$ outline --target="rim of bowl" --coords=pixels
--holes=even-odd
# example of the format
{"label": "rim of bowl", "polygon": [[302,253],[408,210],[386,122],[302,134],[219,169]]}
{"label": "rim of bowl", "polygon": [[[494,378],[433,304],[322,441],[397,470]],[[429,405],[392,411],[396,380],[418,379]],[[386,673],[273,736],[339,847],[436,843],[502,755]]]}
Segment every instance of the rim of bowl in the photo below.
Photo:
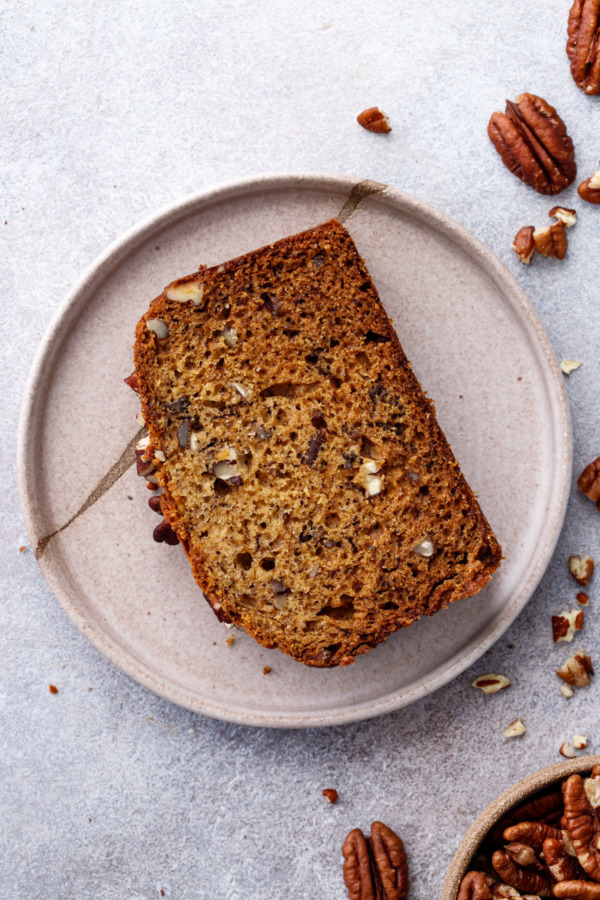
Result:
{"label": "rim of bowl", "polygon": [[500,794],[480,813],[463,837],[450,863],[442,889],[440,900],[456,900],[461,882],[480,844],[499,819],[516,805],[527,800],[532,795],[573,774],[589,771],[596,765],[600,765],[600,755],[590,755],[570,759],[539,770],[519,781]]}

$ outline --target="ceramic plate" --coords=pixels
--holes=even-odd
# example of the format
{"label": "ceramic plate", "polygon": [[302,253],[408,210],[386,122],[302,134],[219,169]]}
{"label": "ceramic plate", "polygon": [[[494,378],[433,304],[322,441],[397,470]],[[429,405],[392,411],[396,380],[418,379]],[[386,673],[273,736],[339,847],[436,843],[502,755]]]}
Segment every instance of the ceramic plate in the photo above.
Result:
{"label": "ceramic plate", "polygon": [[[550,559],[563,520],[571,470],[571,441],[568,408],[560,371],[546,335],[523,292],[501,263],[467,231],[429,205],[386,185],[327,175],[283,175],[257,178],[222,186],[176,203],[126,234],[91,267],[62,306],[38,353],[24,401],[19,452],[22,501],[28,531],[46,579],[68,615],[95,646],[125,672],[156,693],[194,711],[230,721],[266,726],[301,727],[336,724],[370,717],[404,706],[440,687],[476,660],[507,628],[530,597]],[[149,493],[131,465],[137,398],[121,381],[132,371],[132,343],[136,321],[166,283],[205,264],[211,266],[336,216],[344,221],[366,263],[423,388],[435,399],[440,423],[504,550],[503,567],[483,592],[397,634],[351,666],[336,670],[308,669],[276,651],[267,651],[241,631],[229,647],[231,632],[217,621],[193,581],[182,548],[155,544],[150,537],[157,517],[146,505]]]}

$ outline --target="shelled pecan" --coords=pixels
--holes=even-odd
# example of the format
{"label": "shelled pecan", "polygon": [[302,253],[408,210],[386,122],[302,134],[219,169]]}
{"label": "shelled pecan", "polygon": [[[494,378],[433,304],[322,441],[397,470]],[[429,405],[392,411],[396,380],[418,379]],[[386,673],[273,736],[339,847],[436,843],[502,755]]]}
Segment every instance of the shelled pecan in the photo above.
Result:
{"label": "shelled pecan", "polygon": [[555,109],[542,98],[529,93],[519,95],[515,102],[507,101],[505,113],[493,112],[488,125],[488,135],[509,170],[539,193],[551,195],[557,194],[572,183],[576,175],[576,168],[573,142],[567,133],[565,124]]}
{"label": "shelled pecan", "polygon": [[540,897],[552,896],[551,879],[536,867],[528,867],[518,864],[505,849],[495,851],[492,857],[492,864],[502,881],[514,888],[522,894],[534,894]]}
{"label": "shelled pecan", "polygon": [[600,204],[600,171],[597,171],[589,178],[580,184],[578,188],[578,192],[582,199],[592,204]]}
{"label": "shelled pecan", "polygon": [[581,867],[591,879],[600,883],[600,850],[596,847],[600,826],[600,766],[594,766],[589,778],[584,779],[576,773],[567,779],[564,789],[565,816],[568,831],[571,837],[574,850]]}
{"label": "shelled pecan", "polygon": [[577,480],[577,484],[580,491],[596,503],[600,505],[600,456],[587,465]]}
{"label": "shelled pecan", "polygon": [[360,829],[353,829],[345,839],[342,849],[344,858],[343,873],[350,900],[406,900],[408,889],[408,865],[403,843],[399,836],[382,822],[372,822],[370,838],[366,838]]}
{"label": "shelled pecan", "polygon": [[555,224],[534,230],[533,235],[534,246],[538,253],[551,258],[564,259],[568,248],[568,242],[565,225],[560,221]]}
{"label": "shelled pecan", "polygon": [[582,873],[578,862],[576,858],[568,853],[564,838],[561,839],[549,838],[544,841],[542,854],[548,868],[552,877],[555,882],[578,879]]}
{"label": "shelled pecan", "polygon": [[564,881],[556,885],[554,889],[554,895],[559,898],[568,898],[568,900],[600,900],[600,884],[583,880],[574,880],[572,881]]}
{"label": "shelled pecan", "polygon": [[[600,766],[596,766],[586,778],[576,774],[565,780],[560,787],[555,786],[511,811],[489,832],[472,862],[473,869],[464,876],[458,894],[458,900],[530,900],[552,896],[569,900],[600,900]],[[585,736],[574,735],[573,744],[582,748],[586,746]],[[499,825],[510,820],[511,824],[500,833]],[[524,813],[532,817],[527,820],[521,818]],[[504,841],[504,846],[499,846],[500,839]]]}
{"label": "shelled pecan", "polygon": [[575,0],[569,14],[568,27],[567,55],[570,61],[572,77],[579,88],[587,94],[591,95],[600,93],[600,0]]}

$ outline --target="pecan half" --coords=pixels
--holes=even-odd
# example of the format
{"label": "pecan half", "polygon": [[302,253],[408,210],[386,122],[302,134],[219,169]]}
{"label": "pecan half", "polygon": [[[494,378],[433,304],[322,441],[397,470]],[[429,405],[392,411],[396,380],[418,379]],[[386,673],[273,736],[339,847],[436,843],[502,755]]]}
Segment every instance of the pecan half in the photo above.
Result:
{"label": "pecan half", "polygon": [[542,98],[529,93],[518,96],[516,102],[507,101],[505,113],[496,112],[492,114],[488,126],[488,135],[509,170],[539,193],[551,195],[559,193],[573,182],[577,171],[575,161],[573,142],[567,133],[565,124],[554,108]]}
{"label": "pecan half", "polygon": [[568,39],[566,47],[567,55],[570,61],[571,74],[577,86],[587,94],[591,95],[600,93],[600,0],[575,0],[569,14],[568,27]]}
{"label": "pecan half", "polygon": [[554,886],[554,895],[559,898],[568,898],[574,900],[600,900],[600,884],[583,880],[562,881],[563,882]]}
{"label": "pecan half", "polygon": [[535,249],[534,232],[535,230],[533,226],[525,226],[518,231],[511,246],[518,256],[521,262],[525,264],[529,264],[533,255]]}
{"label": "pecan half", "polygon": [[551,880],[541,872],[531,868],[527,868],[516,863],[506,850],[496,850],[492,856],[492,865],[504,883],[513,887],[522,894],[534,894],[540,897],[552,896]]}
{"label": "pecan half", "polygon": [[533,239],[535,248],[539,254],[552,258],[564,259],[568,248],[568,242],[565,225],[560,221],[554,225],[541,228],[535,229],[533,233]]}
{"label": "pecan half", "polygon": [[387,117],[377,106],[366,109],[357,116],[358,123],[364,128],[369,131],[377,133],[388,133],[392,130]]}
{"label": "pecan half", "polygon": [[582,199],[593,204],[600,204],[600,171],[597,172],[578,186],[578,192]]}
{"label": "pecan half", "polygon": [[466,874],[461,882],[458,895],[457,900],[491,900],[492,897],[491,886],[494,880],[490,875],[480,871],[471,871]]}
{"label": "pecan half", "polygon": [[566,826],[572,841],[574,851],[581,866],[588,876],[596,881],[600,881],[600,851],[596,847],[600,826],[598,808],[600,804],[600,766],[594,766],[589,778],[583,779],[578,773],[571,776],[565,781],[563,793],[564,798]]}
{"label": "pecan half", "polygon": [[503,837],[507,841],[524,843],[538,851],[542,849],[543,843],[547,838],[561,839],[561,834],[560,829],[554,827],[543,823],[531,821],[524,821],[505,829]]}
{"label": "pecan half", "polygon": [[366,838],[360,829],[353,829],[345,839],[342,849],[344,858],[343,873],[350,900],[406,900],[408,889],[408,869],[407,860],[402,840],[388,827],[380,822],[372,822],[370,838]]}
{"label": "pecan half", "polygon": [[[509,828],[519,826],[523,823],[530,825],[536,823],[552,824],[559,821],[562,814],[563,806],[562,790],[551,788],[542,792],[532,799],[526,801],[507,813],[493,828],[490,836],[493,844],[499,844],[504,840],[530,843],[529,836],[525,839],[522,832],[518,832],[507,834]],[[546,837],[551,835],[546,833]]]}
{"label": "pecan half", "polygon": [[585,468],[579,477],[577,482],[579,490],[592,500],[598,504],[600,500],[600,457],[598,457]]}
{"label": "pecan half", "polygon": [[542,853],[550,874],[555,882],[562,882],[566,880],[571,880],[579,878],[581,874],[581,870],[577,859],[569,854],[563,839],[548,838],[543,843]]}

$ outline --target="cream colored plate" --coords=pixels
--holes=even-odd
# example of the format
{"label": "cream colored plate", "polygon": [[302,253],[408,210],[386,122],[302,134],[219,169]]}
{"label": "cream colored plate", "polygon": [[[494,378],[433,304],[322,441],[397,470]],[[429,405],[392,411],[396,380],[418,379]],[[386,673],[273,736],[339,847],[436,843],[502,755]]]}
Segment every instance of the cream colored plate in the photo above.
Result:
{"label": "cream colored plate", "polygon": [[[437,210],[395,189],[339,176],[283,174],[229,184],[180,201],[124,235],[86,273],[65,302],[44,339],[33,368],[22,411],[19,457],[22,501],[28,531],[48,583],[68,615],[96,647],[125,672],[155,692],[190,709],[230,721],[269,726],[303,727],[349,722],[391,711],[430,693],[468,667],[503,633],[530,597],[550,559],[563,520],[571,468],[571,436],[567,402],[558,365],[546,335],[523,292],[501,263],[473,236]],[[158,517],[146,506],[149,493],[131,466],[115,481],[123,466],[117,462],[136,432],[137,399],[121,380],[131,372],[134,324],[166,283],[205,264],[213,265],[341,214],[355,240],[423,386],[436,401],[439,420],[505,551],[501,570],[481,594],[400,632],[352,666],[336,670],[309,669],[235,631],[233,647],[225,643],[232,633],[219,624],[194,583],[181,548],[155,544],[150,537]]]}

